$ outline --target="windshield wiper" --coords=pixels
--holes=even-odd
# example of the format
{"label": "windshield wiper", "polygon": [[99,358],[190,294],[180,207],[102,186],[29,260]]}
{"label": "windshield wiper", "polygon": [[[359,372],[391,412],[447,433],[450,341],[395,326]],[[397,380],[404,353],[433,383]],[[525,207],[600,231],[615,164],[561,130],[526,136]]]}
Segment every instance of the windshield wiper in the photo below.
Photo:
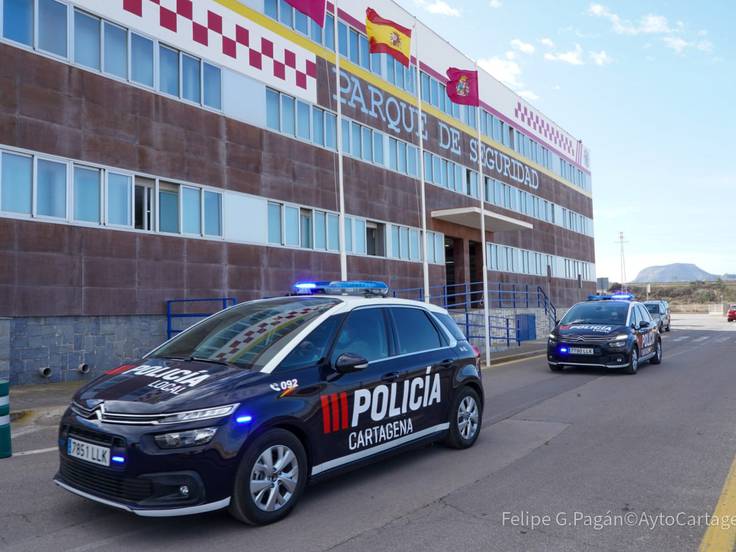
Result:
{"label": "windshield wiper", "polygon": [[187,360],[191,361],[195,361],[213,364],[216,364],[225,366],[229,366],[229,363],[222,361],[212,359],[193,356],[190,356]]}

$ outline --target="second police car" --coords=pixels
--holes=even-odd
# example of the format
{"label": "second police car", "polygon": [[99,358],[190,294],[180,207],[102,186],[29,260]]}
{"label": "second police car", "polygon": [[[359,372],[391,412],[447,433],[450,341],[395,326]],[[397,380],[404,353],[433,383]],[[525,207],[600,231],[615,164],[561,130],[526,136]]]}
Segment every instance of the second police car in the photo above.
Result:
{"label": "second police car", "polygon": [[247,523],[264,524],[280,520],[294,507],[307,482],[419,443],[441,441],[454,448],[472,447],[480,432],[484,399],[478,355],[445,310],[429,304],[386,297],[386,284],[358,282],[323,283],[305,282],[295,286],[300,295],[252,301],[236,305],[207,318],[160,346],[138,362],[114,368],[79,391],[61,420],[59,436],[60,468],[55,480],[59,486],[84,497],[145,516],[185,515],[229,507],[232,516]]}
{"label": "second police car", "polygon": [[560,371],[565,367],[596,367],[620,369],[630,374],[636,374],[641,362],[648,361],[653,364],[659,364],[662,360],[662,345],[661,336],[649,313],[642,303],[636,302],[631,294],[589,296],[588,301],[576,304],[568,311],[549,336],[547,351],[549,367],[552,371]]}

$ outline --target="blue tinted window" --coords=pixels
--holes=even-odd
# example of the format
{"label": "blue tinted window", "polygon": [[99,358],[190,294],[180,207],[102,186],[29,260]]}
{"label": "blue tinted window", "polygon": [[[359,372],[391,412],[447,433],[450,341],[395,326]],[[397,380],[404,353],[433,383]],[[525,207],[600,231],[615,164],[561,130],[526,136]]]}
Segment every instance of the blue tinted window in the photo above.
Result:
{"label": "blue tinted window", "polygon": [[95,69],[100,69],[100,19],[86,14],[79,11],[75,11],[75,30],[74,34],[75,46],[75,61],[80,64]]}
{"label": "blue tinted window", "polygon": [[280,21],[286,25],[291,27],[293,23],[293,8],[287,3],[283,0],[279,0],[279,11]]}
{"label": "blue tinted window", "polygon": [[201,195],[199,189],[183,187],[182,194],[183,232],[189,234],[201,234]]}
{"label": "blue tinted window", "polygon": [[265,0],[264,7],[264,11],[266,15],[275,19],[278,19],[278,0]]}
{"label": "blue tinted window", "polygon": [[179,57],[178,52],[160,45],[159,56],[160,89],[164,92],[175,96],[179,96]]}
{"label": "blue tinted window", "polygon": [[280,131],[280,102],[279,93],[269,89],[266,89],[266,120],[268,128],[278,131]]}
{"label": "blue tinted window", "polygon": [[100,222],[100,171],[96,169],[92,169],[75,167],[74,172],[74,217],[76,220],[89,222]]}
{"label": "blue tinted window", "polygon": [[324,32],[324,45],[329,49],[334,51],[335,47],[334,24],[334,17],[327,13],[326,18]]}
{"label": "blue tinted window", "polygon": [[320,109],[315,107],[312,111],[313,126],[312,133],[313,137],[312,138],[313,142],[319,145],[325,145],[324,126],[324,111]]}
{"label": "blue tinted window", "polygon": [[323,31],[321,27],[314,21],[310,19],[310,35],[312,40],[320,44],[323,42]]}
{"label": "blue tinted window", "polygon": [[2,153],[0,160],[2,171],[0,175],[0,187],[2,191],[0,198],[0,210],[4,211],[31,214],[32,182],[32,159],[29,157],[6,153]]}
{"label": "blue tinted window", "polygon": [[315,249],[326,249],[326,213],[319,211],[314,211],[314,245]]}
{"label": "blue tinted window", "polygon": [[116,225],[122,225],[129,226],[131,223],[131,177],[129,176],[108,172],[108,196],[107,200],[108,208],[108,223]]}
{"label": "blue tinted window", "polygon": [[343,23],[338,21],[338,41],[339,53],[347,58],[348,52],[348,30],[347,26]]}
{"label": "blue tinted window", "polygon": [[285,215],[285,245],[294,246],[299,246],[300,243],[299,238],[299,231],[300,217],[298,208],[290,207],[286,206],[284,209]]}
{"label": "blue tinted window", "polygon": [[409,145],[408,148],[408,159],[407,157],[408,173],[409,175],[415,177],[417,176],[417,149],[413,146]]}
{"label": "blue tinted window", "polygon": [[389,138],[389,168],[394,169],[392,170],[397,170],[398,166],[398,155],[397,148],[398,144],[396,140],[392,138]]}
{"label": "blue tinted window", "polygon": [[131,78],[134,82],[148,86],[153,88],[154,80],[153,41],[136,34],[131,34]]}
{"label": "blue tinted window", "polygon": [[329,249],[334,251],[339,250],[339,219],[337,215],[332,214],[328,214],[327,217],[328,248]]}
{"label": "blue tinted window", "polygon": [[377,131],[373,131],[373,146],[374,162],[383,165],[384,163],[384,138],[383,134]]}
{"label": "blue tinted window", "polygon": [[362,150],[363,160],[371,162],[373,161],[373,151],[372,130],[366,127],[362,127],[362,136],[363,152]]}
{"label": "blue tinted window", "polygon": [[212,236],[222,236],[221,213],[221,194],[216,192],[204,191],[205,207],[205,235]]}
{"label": "blue tinted window", "polygon": [[167,190],[160,190],[159,195],[159,228],[160,232],[179,233],[179,214],[178,195],[176,192]]}
{"label": "blue tinted window", "polygon": [[352,62],[358,64],[359,62],[359,36],[356,30],[350,29],[350,33],[349,58]]}
{"label": "blue tinted window", "polygon": [[295,9],[294,16],[294,26],[296,30],[306,35],[308,34],[309,28],[309,20],[305,14]]}
{"label": "blue tinted window", "polygon": [[361,127],[356,123],[352,123],[351,128],[352,133],[351,136],[351,155],[357,158],[361,158]]}
{"label": "blue tinted window", "polygon": [[[37,188],[36,211],[38,215],[62,218],[66,217],[67,164],[43,160],[39,160],[37,164]],[[97,201],[91,212],[92,222],[97,222],[99,218],[99,183],[97,190],[93,188],[90,192],[90,202]],[[97,210],[97,219],[93,218],[95,205]]]}
{"label": "blue tinted window", "polygon": [[221,71],[218,67],[213,66],[205,62],[203,66],[204,88],[204,104],[209,107],[220,110],[222,108]]}
{"label": "blue tinted window", "polygon": [[4,0],[3,21],[3,37],[31,46],[33,41],[33,0]]}
{"label": "blue tinted window", "polygon": [[342,140],[343,144],[342,145],[343,153],[350,154],[350,123],[347,119],[342,119]]}
{"label": "blue tinted window", "polygon": [[359,35],[359,45],[360,65],[367,69],[370,69],[370,60],[369,45],[368,40],[364,35]]}
{"label": "blue tinted window", "polygon": [[295,112],[294,99],[286,95],[282,95],[281,98],[282,122],[281,131],[287,134],[295,135]]}
{"label": "blue tinted window", "polygon": [[307,140],[311,139],[310,121],[311,117],[310,110],[310,106],[304,102],[298,101],[297,104],[297,136],[303,139]]}
{"label": "blue tinted window", "polygon": [[268,242],[274,244],[282,245],[282,212],[280,204],[270,203],[268,205]]}
{"label": "blue tinted window", "polygon": [[122,78],[127,78],[127,31],[121,28],[105,22],[104,29],[104,71]]}
{"label": "blue tinted window", "polygon": [[407,171],[407,161],[406,148],[406,144],[402,142],[398,142],[398,171],[405,174]]}
{"label": "blue tinted window", "polygon": [[183,54],[182,57],[182,93],[183,98],[196,103],[200,103],[201,99],[200,59]]}
{"label": "blue tinted window", "polygon": [[331,149],[336,149],[336,116],[331,113],[326,113],[325,126],[325,146]]}
{"label": "blue tinted window", "polygon": [[63,57],[67,57],[67,6],[54,0],[39,0],[39,13],[38,22],[39,28],[38,45],[40,49],[50,52]]}
{"label": "blue tinted window", "polygon": [[360,219],[356,219],[355,222],[354,242],[355,246],[355,252],[359,254],[366,254],[366,225],[365,220]]}

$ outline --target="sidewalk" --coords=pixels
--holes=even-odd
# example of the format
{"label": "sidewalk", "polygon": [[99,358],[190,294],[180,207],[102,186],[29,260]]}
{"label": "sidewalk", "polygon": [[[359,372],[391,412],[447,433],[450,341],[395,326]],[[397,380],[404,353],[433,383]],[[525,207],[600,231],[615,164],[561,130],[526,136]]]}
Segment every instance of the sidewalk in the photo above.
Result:
{"label": "sidewalk", "polygon": [[[61,411],[68,406],[73,396],[80,387],[92,379],[87,379],[81,381],[15,386],[10,387],[11,422],[38,416],[51,411]],[[492,366],[500,363],[532,357],[545,352],[546,346],[546,341],[542,340],[524,342],[519,346],[513,346],[507,350],[491,353]]]}

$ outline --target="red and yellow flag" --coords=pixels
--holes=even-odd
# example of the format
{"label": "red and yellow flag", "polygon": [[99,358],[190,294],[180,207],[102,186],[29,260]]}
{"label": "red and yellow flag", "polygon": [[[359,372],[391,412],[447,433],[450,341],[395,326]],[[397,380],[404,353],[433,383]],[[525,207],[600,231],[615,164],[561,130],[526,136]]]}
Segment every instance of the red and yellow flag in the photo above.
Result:
{"label": "red and yellow flag", "polygon": [[407,67],[410,65],[411,51],[411,30],[396,23],[390,20],[382,18],[375,10],[369,7],[366,11],[366,31],[370,44],[370,53],[385,53],[393,57]]}

